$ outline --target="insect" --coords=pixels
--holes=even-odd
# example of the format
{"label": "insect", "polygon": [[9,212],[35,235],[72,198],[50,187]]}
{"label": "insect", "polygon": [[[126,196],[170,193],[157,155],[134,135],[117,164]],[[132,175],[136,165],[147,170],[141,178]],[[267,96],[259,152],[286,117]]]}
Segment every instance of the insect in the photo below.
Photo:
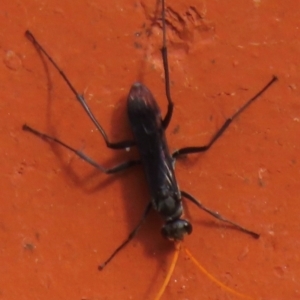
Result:
{"label": "insect", "polygon": [[79,94],[65,74],[36,39],[30,31],[26,31],[25,35],[39,51],[43,53],[57,70],[103,137],[107,147],[113,149],[122,149],[136,146],[140,154],[140,159],[127,161],[111,168],[107,169],[102,166],[82,152],[70,146],[56,138],[40,132],[24,124],[23,130],[30,132],[49,142],[54,142],[69,150],[105,174],[113,174],[138,165],[143,166],[150,192],[150,200],[137,226],[132,230],[127,238],[109,257],[98,269],[102,270],[124,246],[131,241],[140,228],[151,209],[157,211],[161,216],[164,223],[161,230],[162,235],[169,240],[179,241],[192,232],[192,224],[187,220],[182,218],[183,211],[182,198],[185,198],[214,217],[233,226],[255,238],[259,238],[258,234],[224,217],[219,213],[208,208],[187,192],[179,189],[174,170],[174,163],[177,158],[184,155],[204,152],[210,149],[215,142],[219,139],[232,122],[239,115],[277,80],[275,76],[253,97],[244,104],[233,116],[226,120],[207,145],[201,146],[184,147],[170,154],[165,133],[172,118],[174,106],[170,91],[170,80],[168,64],[168,56],[166,36],[166,16],[165,1],[162,0],[162,21],[163,43],[161,50],[165,79],[165,89],[168,105],[167,114],[163,118],[157,103],[149,89],[143,84],[139,82],[132,84],[127,100],[127,111],[134,138],[134,140],[126,140],[115,143],[109,140],[106,133],[91,111],[83,95]]}

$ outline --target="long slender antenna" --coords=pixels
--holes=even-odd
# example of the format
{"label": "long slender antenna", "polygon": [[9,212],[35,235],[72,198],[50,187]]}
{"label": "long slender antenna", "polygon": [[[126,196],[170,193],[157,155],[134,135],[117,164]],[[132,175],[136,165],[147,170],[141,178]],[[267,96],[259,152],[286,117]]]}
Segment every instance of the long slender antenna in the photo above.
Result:
{"label": "long slender antenna", "polygon": [[179,242],[179,243],[175,245],[175,250],[174,254],[170,267],[163,283],[158,293],[154,299],[155,300],[160,300],[165,291],[168,284],[174,271],[176,264],[178,260],[179,255],[181,248],[181,242]]}
{"label": "long slender antenna", "polygon": [[227,286],[223,283],[217,279],[212,275],[201,265],[200,264],[187,248],[184,248],[185,251],[188,256],[191,260],[197,267],[201,272],[205,274],[208,278],[223,289],[230,293],[242,298],[250,300],[254,300],[254,299],[247,295],[241,293]]}

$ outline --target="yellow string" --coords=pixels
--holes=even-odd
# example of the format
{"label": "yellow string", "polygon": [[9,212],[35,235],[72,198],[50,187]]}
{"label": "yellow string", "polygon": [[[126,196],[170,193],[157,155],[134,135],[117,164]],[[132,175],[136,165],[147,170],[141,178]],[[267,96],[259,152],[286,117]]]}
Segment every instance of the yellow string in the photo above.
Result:
{"label": "yellow string", "polygon": [[177,263],[181,246],[179,242],[178,244],[175,245],[176,249],[168,272],[166,277],[158,293],[154,299],[155,300],[159,300],[165,291],[166,288],[169,282],[175,268],[176,263]]}
{"label": "yellow string", "polygon": [[184,249],[186,253],[194,264],[210,279],[215,283],[228,292],[245,299],[253,300],[253,298],[251,297],[238,292],[230,288],[218,280],[214,277],[202,266],[200,264],[193,256],[187,248],[184,248]]}

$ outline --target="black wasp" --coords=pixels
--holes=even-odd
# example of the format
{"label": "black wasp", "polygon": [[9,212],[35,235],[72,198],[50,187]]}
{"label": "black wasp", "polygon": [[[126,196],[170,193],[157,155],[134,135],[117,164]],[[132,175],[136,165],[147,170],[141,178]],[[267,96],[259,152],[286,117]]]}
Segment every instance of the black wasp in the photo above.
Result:
{"label": "black wasp", "polygon": [[160,110],[150,90],[144,84],[137,82],[132,85],[127,100],[127,112],[135,140],[128,140],[115,143],[110,142],[104,130],[95,118],[83,96],[77,92],[67,77],[51,57],[38,42],[29,30],[24,33],[36,48],[44,54],[58,71],[103,137],[107,147],[114,149],[121,149],[136,146],[140,154],[140,159],[128,161],[114,167],[106,169],[80,151],[73,148],[56,138],[40,132],[24,124],[23,130],[28,131],[47,141],[57,143],[73,152],[78,156],[105,174],[113,174],[137,165],[142,164],[145,172],[150,191],[150,200],[140,221],[126,239],[98,269],[102,269],[135,235],[152,208],[161,215],[164,222],[161,232],[164,237],[171,240],[182,240],[184,236],[192,232],[192,226],[189,221],[181,218],[183,212],[182,197],[186,198],[205,211],[218,219],[234,226],[257,239],[260,235],[227,219],[218,213],[209,209],[188,193],[179,189],[174,172],[174,163],[177,158],[184,155],[203,152],[207,151],[221,136],[235,118],[240,114],[278,79],[274,76],[264,88],[242,106],[231,118],[227,119],[208,144],[203,146],[184,147],[170,154],[165,134],[172,117],[174,105],[170,93],[170,81],[168,65],[168,59],[166,39],[165,1],[162,0],[162,15],[163,45],[161,49],[165,79],[165,90],[168,103],[168,109],[166,115],[162,118]]}

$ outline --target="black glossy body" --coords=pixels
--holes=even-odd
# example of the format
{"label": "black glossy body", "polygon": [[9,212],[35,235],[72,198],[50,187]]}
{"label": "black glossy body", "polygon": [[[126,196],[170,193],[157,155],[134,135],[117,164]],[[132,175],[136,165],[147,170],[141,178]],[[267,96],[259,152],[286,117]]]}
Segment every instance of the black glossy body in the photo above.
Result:
{"label": "black glossy body", "polygon": [[160,110],[151,92],[147,87],[140,83],[135,83],[131,88],[128,97],[128,107],[127,105],[129,119],[136,143],[140,153],[140,157],[145,171],[146,177],[150,191],[152,207],[160,213],[165,221],[171,221],[179,218],[182,213],[182,206],[180,192],[177,184],[173,166],[174,161],[170,153],[166,139]]}
{"label": "black glossy body", "polygon": [[152,208],[159,212],[165,222],[161,231],[163,236],[171,240],[182,240],[186,234],[190,234],[193,228],[189,222],[180,218],[182,214],[183,210],[180,191],[176,179],[174,171],[174,159],[170,154],[165,135],[165,129],[160,110],[152,94],[148,88],[141,83],[134,83],[131,88],[128,96],[127,103],[128,116],[134,136],[136,144],[139,150],[147,181],[150,191]]}

